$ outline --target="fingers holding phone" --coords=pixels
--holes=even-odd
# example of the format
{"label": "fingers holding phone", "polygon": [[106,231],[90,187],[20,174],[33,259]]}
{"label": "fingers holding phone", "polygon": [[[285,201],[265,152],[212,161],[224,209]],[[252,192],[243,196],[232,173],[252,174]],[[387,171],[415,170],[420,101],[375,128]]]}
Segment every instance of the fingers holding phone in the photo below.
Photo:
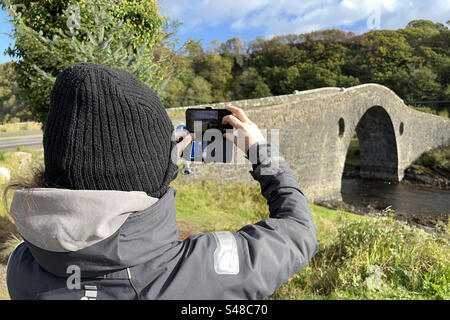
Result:
{"label": "fingers holding phone", "polygon": [[236,131],[236,133],[234,134],[227,133],[223,135],[228,139],[235,142],[236,146],[246,153],[250,147],[254,144],[258,142],[264,142],[265,139],[261,132],[255,123],[251,121],[243,110],[239,108],[232,106],[227,106],[226,110],[230,111],[233,114],[224,116],[222,120],[222,124],[231,124]]}
{"label": "fingers holding phone", "polygon": [[189,133],[187,130],[183,129],[181,130],[176,130],[174,134],[176,136],[174,137],[177,142],[177,152],[179,157],[181,157],[184,150],[194,139],[194,135],[193,133]]}

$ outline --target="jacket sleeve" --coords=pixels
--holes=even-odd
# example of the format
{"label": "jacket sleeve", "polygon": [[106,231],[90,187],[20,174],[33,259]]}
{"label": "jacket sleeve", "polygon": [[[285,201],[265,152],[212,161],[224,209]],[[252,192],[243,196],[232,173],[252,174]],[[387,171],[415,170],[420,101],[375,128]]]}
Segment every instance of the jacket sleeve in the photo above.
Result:
{"label": "jacket sleeve", "polygon": [[240,267],[240,280],[247,298],[258,299],[264,298],[271,294],[290,278],[304,268],[317,251],[316,230],[308,205],[307,201],[298,184],[296,177],[286,162],[274,147],[267,144],[255,144],[250,148],[249,153],[253,166],[252,176],[260,183],[262,194],[267,200],[269,208],[269,217],[255,224],[246,226],[234,233],[238,250]]}
{"label": "jacket sleeve", "polygon": [[269,217],[255,224],[247,225],[236,232],[222,231],[191,236],[180,243],[176,250],[177,259],[171,259],[173,265],[167,268],[173,270],[164,282],[163,290],[158,294],[159,299],[263,299],[270,295],[291,277],[304,267],[317,251],[316,230],[306,199],[300,189],[295,176],[287,164],[274,148],[266,144],[257,144],[250,148],[249,153],[253,166],[252,176],[260,183],[263,196],[267,199],[269,210]]}

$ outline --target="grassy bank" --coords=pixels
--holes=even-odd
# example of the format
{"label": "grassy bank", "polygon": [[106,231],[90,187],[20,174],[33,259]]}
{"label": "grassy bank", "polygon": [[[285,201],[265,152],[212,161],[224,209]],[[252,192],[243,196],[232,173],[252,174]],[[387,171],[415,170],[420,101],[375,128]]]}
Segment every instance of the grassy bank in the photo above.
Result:
{"label": "grassy bank", "polygon": [[437,149],[436,149],[428,151],[421,155],[414,163],[414,165],[419,165],[428,168],[430,168],[438,166],[444,167],[450,170],[450,147],[445,148]]}
{"label": "grassy bank", "polygon": [[[450,299],[450,247],[448,226],[445,234],[429,234],[420,229],[413,228],[390,218],[378,218],[361,216],[310,205],[317,227],[320,250],[306,268],[292,278],[272,295],[270,299]],[[242,184],[219,184],[208,181],[196,183],[185,183],[177,180],[172,184],[178,191],[176,201],[178,225],[183,238],[191,234],[221,230],[236,230],[249,223],[254,223],[266,217],[268,212],[265,200],[260,194],[259,187]],[[0,212],[0,244],[3,248],[3,262],[18,240],[10,237],[14,234],[14,227],[3,206]],[[14,151],[0,152],[0,166],[8,167],[14,176],[26,167],[20,168],[20,158]],[[0,269],[0,299],[8,297],[2,274]],[[34,150],[21,150],[32,154],[32,161],[42,161],[42,153]],[[5,182],[0,185],[0,193],[5,188]]]}

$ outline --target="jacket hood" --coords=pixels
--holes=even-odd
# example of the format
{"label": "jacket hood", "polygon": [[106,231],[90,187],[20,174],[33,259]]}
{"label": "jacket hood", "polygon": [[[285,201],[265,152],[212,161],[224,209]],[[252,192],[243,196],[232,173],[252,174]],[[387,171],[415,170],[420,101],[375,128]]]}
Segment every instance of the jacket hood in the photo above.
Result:
{"label": "jacket hood", "polygon": [[169,245],[178,241],[174,200],[176,192],[172,187],[159,199],[150,197],[144,192],[136,192],[38,188],[34,189],[20,190],[15,192],[10,211],[19,232],[27,244],[38,263],[48,271],[59,276],[67,276],[67,268],[72,265],[79,265],[83,276],[95,276],[132,266],[146,261]]}

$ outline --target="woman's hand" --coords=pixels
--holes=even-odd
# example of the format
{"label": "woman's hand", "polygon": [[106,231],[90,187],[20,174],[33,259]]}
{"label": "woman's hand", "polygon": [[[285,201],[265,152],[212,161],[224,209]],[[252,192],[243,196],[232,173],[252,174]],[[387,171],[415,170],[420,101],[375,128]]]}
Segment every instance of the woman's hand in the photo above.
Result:
{"label": "woman's hand", "polygon": [[182,139],[181,141],[177,143],[177,149],[178,157],[182,157],[181,156],[185,148],[192,142],[194,138],[194,134],[192,133],[190,133],[186,130],[178,130],[174,132],[175,137],[175,141],[178,141],[181,137]]}
{"label": "woman's hand", "polygon": [[229,124],[233,126],[237,130],[237,135],[226,133],[225,136],[228,139],[234,142],[240,149],[246,153],[251,146],[256,143],[265,141],[264,137],[259,129],[256,124],[251,121],[250,120],[242,109],[232,106],[228,106],[225,108],[233,114],[223,117],[222,124]]}

